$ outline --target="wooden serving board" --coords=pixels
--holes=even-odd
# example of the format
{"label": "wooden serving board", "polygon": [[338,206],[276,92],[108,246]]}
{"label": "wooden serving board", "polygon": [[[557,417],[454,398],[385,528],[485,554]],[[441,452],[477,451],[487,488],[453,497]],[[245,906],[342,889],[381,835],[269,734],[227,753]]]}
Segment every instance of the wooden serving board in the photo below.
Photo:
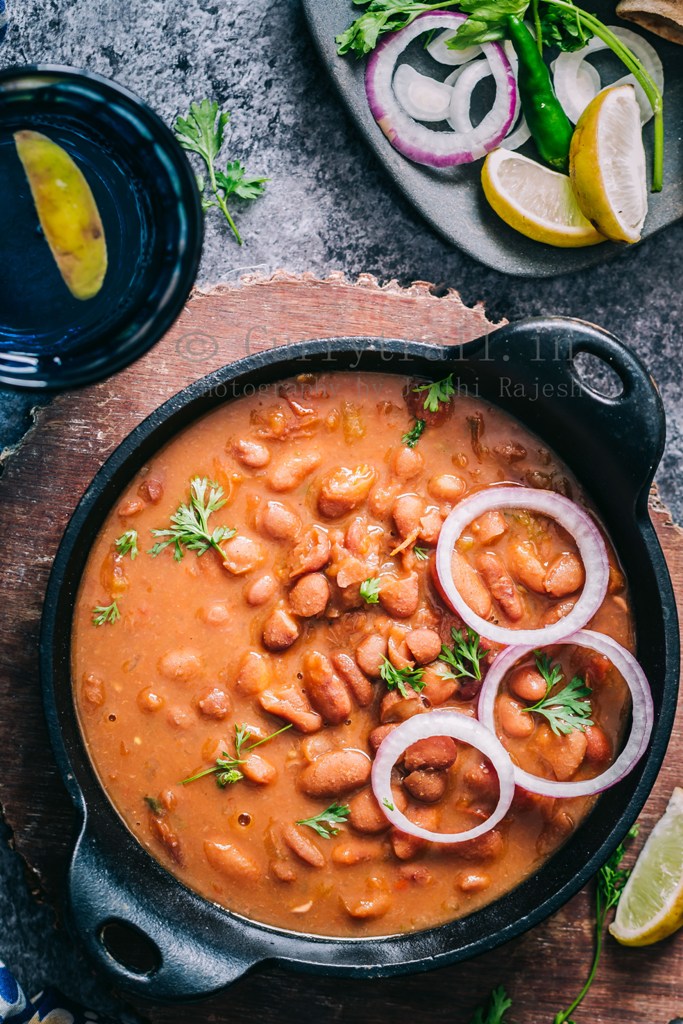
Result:
{"label": "wooden serving board", "polygon": [[[75,819],[52,758],[42,713],[37,654],[40,615],[48,574],[63,531],[80,496],[103,461],[136,424],[168,397],[193,380],[249,352],[311,338],[345,334],[408,338],[462,344],[494,329],[481,307],[467,309],[454,291],[438,298],[424,282],[402,290],[394,282],[382,288],[367,274],[351,285],[339,274],[324,281],[278,272],[270,278],[246,277],[239,285],[194,294],[175,326],[153,350],[133,366],[106,382],[58,397],[37,415],[35,425],[18,449],[3,456],[4,472],[0,480],[0,535],[4,539],[0,571],[3,612],[0,622],[0,800],[34,890],[58,908],[74,837]],[[570,1003],[587,973],[592,951],[592,892],[586,889],[550,920],[519,939],[480,959],[427,974],[386,980],[358,981],[301,975],[266,966],[235,984],[226,994],[195,1006],[137,1007],[141,1014],[159,1024],[184,1024],[188,1021],[236,1024],[252,1019],[264,1024],[334,1021],[357,1024],[466,1023],[493,986],[503,984],[513,999],[515,1024],[551,1024],[556,1012]],[[683,1010],[683,933],[651,949],[627,951],[608,939],[598,979],[577,1017],[578,1024],[666,1024]],[[666,763],[642,817],[644,835],[661,813],[674,785],[683,781],[683,710],[679,713]],[[653,496],[651,511],[675,584],[679,601],[683,603],[683,534]]]}

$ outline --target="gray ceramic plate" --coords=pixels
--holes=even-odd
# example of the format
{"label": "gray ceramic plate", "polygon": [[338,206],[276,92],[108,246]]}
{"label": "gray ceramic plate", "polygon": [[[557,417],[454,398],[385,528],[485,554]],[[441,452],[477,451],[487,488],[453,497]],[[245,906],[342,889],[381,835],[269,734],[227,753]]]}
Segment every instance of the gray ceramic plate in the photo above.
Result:
{"label": "gray ceramic plate", "polygon": [[[362,11],[349,0],[302,0],[312,34],[324,62],[359,130],[378,156],[397,185],[429,223],[450,242],[492,268],[514,275],[546,277],[579,270],[608,260],[623,250],[619,246],[609,243],[583,249],[562,250],[531,241],[506,226],[488,206],[480,186],[481,161],[454,170],[446,181],[427,168],[412,163],[395,151],[383,135],[370,114],[364,91],[364,60],[337,56],[334,38]],[[665,183],[663,193],[650,196],[650,209],[643,233],[646,238],[683,217],[683,134],[679,128],[683,111],[683,49],[624,22],[618,22],[643,34],[656,48],[664,64],[665,78]],[[584,5],[609,24],[615,24],[614,1],[594,0]],[[643,132],[649,159],[652,149],[652,124],[651,120]],[[527,143],[520,151],[534,157],[533,144]]]}

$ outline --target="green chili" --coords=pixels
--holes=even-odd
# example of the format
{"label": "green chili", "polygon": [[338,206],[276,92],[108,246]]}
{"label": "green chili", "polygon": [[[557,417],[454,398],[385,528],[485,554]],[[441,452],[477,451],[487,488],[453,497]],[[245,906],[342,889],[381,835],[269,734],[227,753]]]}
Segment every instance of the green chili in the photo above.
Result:
{"label": "green chili", "polygon": [[567,174],[570,144],[574,129],[556,96],[549,71],[540,54],[536,42],[524,23],[517,17],[511,15],[506,18],[511,41],[519,61],[518,84],[523,112],[540,156],[553,169]]}

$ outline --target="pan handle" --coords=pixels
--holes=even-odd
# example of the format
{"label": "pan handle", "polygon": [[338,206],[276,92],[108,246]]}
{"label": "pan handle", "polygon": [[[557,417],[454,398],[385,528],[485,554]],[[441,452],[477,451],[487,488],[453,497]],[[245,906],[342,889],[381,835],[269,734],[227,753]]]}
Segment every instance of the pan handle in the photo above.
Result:
{"label": "pan handle", "polygon": [[[206,929],[199,943],[188,938],[192,931],[187,911],[187,901],[182,899],[183,912],[175,907],[172,892],[166,900],[154,891],[148,856],[141,850],[146,863],[143,874],[136,874],[137,850],[131,861],[105,853],[86,825],[79,838],[72,860],[69,876],[69,919],[96,965],[124,990],[151,1000],[184,1000],[206,996],[227,986],[242,976],[261,959],[236,928],[232,947],[218,946]],[[131,876],[140,878],[139,884],[131,884]]]}
{"label": "pan handle", "polygon": [[[491,334],[480,343],[479,359],[514,368],[515,380],[526,387],[525,408],[536,408],[539,419],[536,428],[543,437],[544,418],[549,416],[561,422],[566,410],[574,437],[578,440],[582,431],[595,442],[596,437],[620,465],[632,493],[638,501],[644,500],[663,452],[665,439],[665,419],[663,405],[657,386],[646,368],[634,353],[609,332],[581,320],[559,316],[528,319],[511,324]],[[616,373],[622,384],[622,392],[614,397],[603,395],[585,383],[573,362],[580,353],[587,353],[600,359]],[[543,387],[547,390],[539,399],[538,389]],[[529,394],[539,400],[529,402]]]}

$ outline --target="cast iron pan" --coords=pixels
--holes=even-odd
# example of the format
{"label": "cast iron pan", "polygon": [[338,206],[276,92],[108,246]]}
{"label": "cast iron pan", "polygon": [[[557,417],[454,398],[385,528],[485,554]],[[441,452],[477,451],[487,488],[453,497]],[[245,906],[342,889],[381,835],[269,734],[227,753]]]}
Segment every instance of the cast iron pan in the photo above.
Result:
{"label": "cast iron pan", "polygon": [[[82,820],[67,883],[72,923],[98,965],[125,988],[150,999],[173,1000],[201,997],[226,986],[259,963],[276,962],[315,972],[370,977],[426,970],[488,951],[543,920],[579,890],[599,868],[635,820],[658,774],[672,726],[678,685],[678,634],[674,598],[666,565],[647,511],[647,493],[664,445],[664,413],[655,385],[635,356],[606,332],[578,321],[556,318],[522,321],[465,346],[442,347],[398,340],[343,338],[310,341],[249,356],[193,384],[161,406],[125,440],[99,471],[72,517],[56,558],[46,598],[41,641],[42,684],[50,734],[65,783]],[[631,585],[638,637],[638,656],[652,685],[657,714],[649,754],[629,776],[599,799],[598,808],[543,868],[503,898],[468,917],[428,931],[393,937],[339,940],[311,937],[253,923],[211,904],[174,879],[133,838],[105,796],[84,749],[73,704],[69,669],[71,620],[78,585],[91,545],[113,504],[134,474],[158,449],[197,418],[253,386],[308,371],[333,369],[394,372],[440,378],[452,371],[460,386],[510,412],[556,450],[594,499],[623,563]],[[583,386],[572,363],[579,352],[590,352],[615,370],[624,386],[620,396],[610,400]]]}

